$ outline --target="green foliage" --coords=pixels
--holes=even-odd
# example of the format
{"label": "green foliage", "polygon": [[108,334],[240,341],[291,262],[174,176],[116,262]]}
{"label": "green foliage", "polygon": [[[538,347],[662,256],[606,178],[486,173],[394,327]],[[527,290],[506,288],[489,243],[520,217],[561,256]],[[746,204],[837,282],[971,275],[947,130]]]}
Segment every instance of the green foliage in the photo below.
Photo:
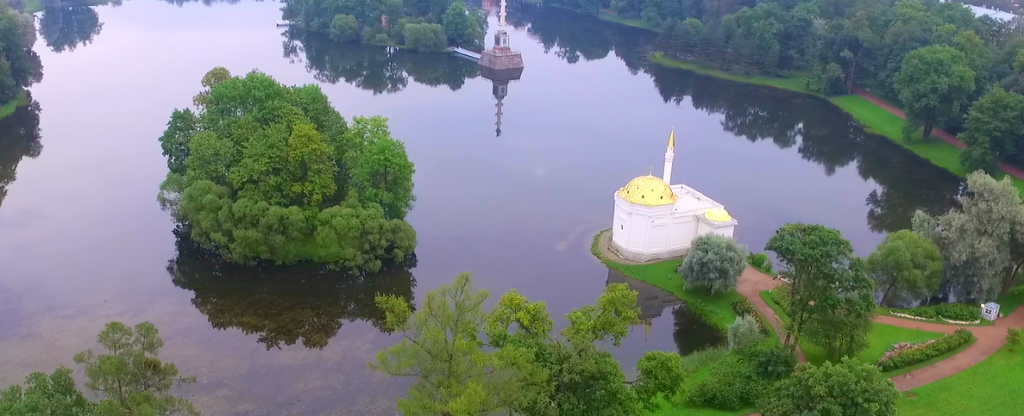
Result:
{"label": "green foliage", "polygon": [[795,354],[784,347],[754,348],[748,355],[756,374],[763,379],[771,382],[783,379],[792,374],[797,363],[797,358]]}
{"label": "green foliage", "polygon": [[890,371],[909,366],[926,361],[952,351],[969,342],[973,339],[973,335],[965,329],[959,329],[950,335],[945,335],[935,340],[926,346],[904,351],[879,362],[878,365],[882,371]]}
{"label": "green foliage", "polygon": [[680,356],[676,352],[650,351],[644,354],[637,363],[637,371],[639,375],[634,385],[634,389],[638,398],[647,405],[648,410],[654,410],[654,399],[660,394],[671,396],[675,393],[683,379],[685,373]]}
{"label": "green foliage", "polygon": [[402,220],[412,205],[412,176],[414,169],[401,142],[392,139],[383,118],[356,118],[351,130],[317,86],[285,87],[266,75],[254,71],[243,77],[232,77],[225,68],[213,68],[201,82],[206,89],[194,99],[200,111],[175,110],[160,140],[171,171],[161,188],[160,201],[188,231],[192,240],[230,260],[244,264],[260,259],[285,264],[306,260],[373,272],[380,269],[384,261],[400,261],[413,252],[416,242],[415,232]]}
{"label": "green foliage", "polygon": [[399,410],[408,415],[444,414],[465,415],[496,411],[549,416],[622,415],[639,413],[641,406],[651,409],[656,398],[674,392],[683,373],[682,361],[676,353],[647,353],[638,365],[640,377],[628,385],[620,366],[610,353],[596,348],[595,343],[611,340],[615,345],[639,318],[635,293],[624,284],[610,284],[595,304],[571,311],[560,340],[551,335],[553,324],[542,302],[531,302],[514,291],[507,292],[490,312],[483,311],[482,305],[488,297],[485,291],[473,291],[468,275],[462,274],[453,285],[429,292],[422,308],[414,314],[406,301],[388,296],[379,296],[377,302],[387,313],[387,327],[404,335],[399,343],[380,353],[371,368],[391,375],[412,376],[416,379],[408,395],[399,401]]}
{"label": "green foliage", "polygon": [[24,388],[18,385],[11,386],[0,392],[0,414],[7,416],[32,416],[43,415],[66,416],[92,416],[97,406],[89,401],[79,392],[71,375],[72,371],[64,367],[60,367],[50,375],[39,373],[32,373],[26,379]]}
{"label": "green foliage", "polygon": [[758,404],[758,409],[763,416],[822,415],[847,416],[895,416],[897,412],[896,405],[900,395],[891,381],[883,377],[876,367],[847,358],[838,364],[826,363],[820,366],[801,364],[793,375],[775,384]]}
{"label": "green foliage", "polygon": [[1024,206],[1018,193],[1008,179],[998,181],[980,171],[968,175],[966,193],[961,199],[961,209],[936,217],[918,211],[913,218],[913,230],[935,242],[942,254],[944,262],[943,291],[952,295],[957,299],[972,303],[978,303],[994,299],[1016,285],[1019,270],[1024,264]]}
{"label": "green foliage", "polygon": [[961,153],[960,160],[966,169],[973,171],[983,169],[989,172],[998,172],[997,162],[1006,159],[1017,159],[1019,148],[1024,135],[1024,97],[1014,92],[1008,92],[998,87],[992,87],[987,93],[972,104],[965,120],[965,130],[958,138],[968,145],[968,150]]}
{"label": "green foliage", "polygon": [[347,42],[360,39],[361,33],[361,27],[358,21],[352,16],[345,14],[337,14],[332,20],[330,26],[329,33],[330,39],[340,42]]}
{"label": "green foliage", "polygon": [[891,306],[907,300],[916,300],[934,295],[939,289],[942,276],[942,257],[938,248],[932,241],[910,230],[902,230],[888,234],[878,247],[867,259],[867,264],[870,275],[883,294],[881,304]]}
{"label": "green foliage", "polygon": [[692,405],[708,407],[725,410],[738,410],[748,407],[756,402],[769,384],[757,376],[750,366],[742,362],[740,358],[735,356],[730,356],[714,365],[708,377],[691,386],[685,395],[685,400]]}
{"label": "green foliage", "polygon": [[685,373],[690,374],[694,373],[701,369],[721,360],[729,353],[728,348],[723,346],[711,347],[699,350],[682,357],[682,365]]}
{"label": "green foliage", "polygon": [[451,2],[446,11],[442,17],[442,23],[448,42],[453,45],[473,49],[482,49],[484,45],[484,34],[481,24],[478,20],[480,18],[476,12],[471,10],[467,10],[465,3],[461,0],[456,0]]}
{"label": "green foliage", "polygon": [[736,321],[728,328],[727,334],[729,350],[742,350],[754,345],[760,341],[764,336],[758,323],[757,319],[750,315],[743,315],[737,317]]}
{"label": "green foliage", "polygon": [[431,52],[442,51],[446,49],[448,41],[444,29],[441,25],[428,23],[422,23],[418,24],[406,24],[403,31],[406,46],[414,50],[424,52]]}
{"label": "green foliage", "polygon": [[1011,351],[1017,351],[1024,342],[1024,330],[1016,329],[1012,328],[1008,328],[1006,336],[1006,344],[1007,348]]}
{"label": "green foliage", "polygon": [[772,274],[774,273],[772,264],[770,259],[767,254],[763,253],[750,253],[747,258],[747,263],[754,268],[767,274]]}
{"label": "green foliage", "polygon": [[22,90],[42,80],[42,66],[39,56],[32,50],[36,39],[36,28],[34,19],[31,15],[19,13],[4,2],[0,6],[0,62],[0,103],[6,103],[18,97]]}
{"label": "green foliage", "polygon": [[740,298],[732,303],[732,309],[737,317],[748,316],[755,318],[761,334],[764,335],[769,335],[769,325],[754,305],[754,304],[745,298]]}
{"label": "green foliage", "polygon": [[975,90],[975,72],[968,66],[966,56],[961,52],[948,46],[936,45],[917,49],[907,54],[894,80],[902,104],[907,117],[905,132],[914,133],[920,125],[924,127],[924,138],[928,137],[933,127],[938,123],[953,121],[961,115],[961,106],[966,105],[969,95]]}
{"label": "green foliage", "polygon": [[944,318],[949,320],[964,321],[977,321],[981,319],[981,309],[977,304],[955,303],[927,306],[923,306],[907,309],[897,310],[901,313],[928,319],[935,319]]}
{"label": "green foliage", "polygon": [[167,416],[179,414],[198,416],[198,412],[190,401],[171,395],[170,390],[174,387],[195,382],[195,377],[181,377],[175,364],[162,362],[157,356],[164,343],[152,323],[144,322],[130,328],[119,322],[110,322],[99,335],[97,340],[107,354],[96,354],[90,349],[74,356],[75,363],[83,365],[87,380],[85,387],[103,395],[97,406],[96,416],[147,415]]}
{"label": "green foliage", "polygon": [[700,288],[705,288],[714,293],[727,291],[735,288],[739,276],[743,271],[746,265],[747,250],[733,239],[715,234],[705,234],[694,239],[691,247],[684,257],[679,271],[686,283],[687,289]]}

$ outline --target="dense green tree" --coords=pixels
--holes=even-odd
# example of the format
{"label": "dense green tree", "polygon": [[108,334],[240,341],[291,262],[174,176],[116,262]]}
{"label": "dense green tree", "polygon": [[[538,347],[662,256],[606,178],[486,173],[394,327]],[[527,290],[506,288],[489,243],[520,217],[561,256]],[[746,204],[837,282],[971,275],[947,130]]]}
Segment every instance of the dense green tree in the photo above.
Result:
{"label": "dense green tree", "polygon": [[330,39],[341,42],[346,42],[360,39],[361,33],[361,27],[358,21],[352,16],[345,14],[338,14],[332,19],[330,27]]}
{"label": "dense green tree", "polygon": [[[786,314],[791,318],[783,345],[795,347],[797,337],[811,331],[816,341],[830,345],[821,345],[838,353],[845,349],[859,347],[860,341],[828,338],[828,334],[822,332],[829,323],[844,323],[852,329],[862,330],[856,326],[866,317],[870,322],[870,312],[873,306],[870,281],[865,274],[859,260],[853,253],[852,246],[838,231],[824,226],[795,223],[783,225],[767,242],[765,249],[773,252],[788,269],[778,274],[791,282],[792,300]],[[850,321],[840,322],[848,314]]]}
{"label": "dense green tree", "polygon": [[953,121],[961,115],[961,106],[966,104],[966,100],[975,89],[974,72],[967,64],[966,58],[963,53],[948,46],[929,46],[911,51],[903,61],[900,71],[896,74],[895,85],[907,116],[903,136],[910,137],[919,127],[923,127],[923,138],[927,140],[936,124]]}
{"label": "dense green tree", "polygon": [[39,373],[32,373],[26,379],[24,387],[17,385],[12,386],[0,392],[0,414],[7,416],[38,416],[42,415],[65,416],[93,416],[97,406],[85,398],[78,389],[71,375],[72,371],[61,366],[50,375]]}
{"label": "dense green tree", "polygon": [[447,47],[447,38],[443,27],[437,24],[423,23],[418,24],[407,24],[404,28],[403,33],[406,45],[413,50],[424,52],[441,51]]}
{"label": "dense green tree", "polygon": [[171,171],[161,189],[160,198],[196,242],[232,261],[246,263],[261,259],[286,264],[309,260],[352,269],[379,270],[385,260],[402,261],[415,248],[415,233],[402,219],[412,203],[412,167],[401,144],[390,137],[383,118],[359,119],[352,132],[317,86],[287,87],[256,71],[242,77],[232,77],[222,68],[215,68],[203,80],[207,89],[195,100],[200,111],[176,110],[160,140]]}
{"label": "dense green tree", "polygon": [[1006,91],[999,87],[993,87],[972,105],[966,117],[965,130],[959,137],[969,148],[960,154],[960,160],[964,167],[972,171],[980,169],[996,173],[998,161],[1017,158],[1024,136],[1024,97],[1016,93]]}
{"label": "dense green tree", "polygon": [[919,211],[913,218],[913,230],[935,242],[943,256],[943,293],[954,297],[957,301],[982,302],[994,299],[1016,285],[1021,269],[1024,265],[1024,206],[1017,191],[1008,178],[998,181],[980,171],[967,175],[967,191],[961,199],[961,208],[940,216],[933,216]]}
{"label": "dense green tree", "polygon": [[897,416],[897,406],[900,396],[892,381],[884,377],[876,366],[859,362],[850,357],[837,364],[825,363],[819,367],[806,364],[799,365],[794,375],[775,384],[758,404],[758,409],[763,416],[826,415],[839,416]]}
{"label": "dense green tree", "polygon": [[36,29],[33,17],[10,8],[6,3],[0,3],[0,103],[6,103],[17,97],[22,90],[42,80],[42,65],[38,56],[32,49],[36,39]]}
{"label": "dense green tree", "polygon": [[476,13],[466,9],[465,3],[460,0],[456,0],[451,3],[442,18],[442,24],[449,43],[453,45],[473,49],[482,49],[484,40],[484,35]]}
{"label": "dense green tree", "polygon": [[164,344],[157,330],[151,323],[143,322],[131,328],[119,322],[110,322],[98,336],[97,341],[105,350],[106,354],[96,354],[91,349],[75,355],[74,362],[84,366],[87,380],[85,387],[102,395],[96,410],[96,416],[147,415],[161,416],[182,415],[198,416],[198,412],[190,401],[173,395],[169,392],[173,387],[194,382],[196,377],[181,377],[175,364],[162,362],[157,356]]}
{"label": "dense green tree", "polygon": [[715,234],[705,234],[694,239],[691,247],[684,257],[678,271],[682,276],[687,288],[703,287],[713,293],[728,291],[735,288],[738,278],[746,266],[747,250],[733,239]]}
{"label": "dense green tree", "polygon": [[872,254],[866,259],[869,272],[877,287],[882,293],[881,304],[887,306],[897,306],[905,301],[922,299],[938,293],[942,277],[942,256],[937,246],[930,240],[910,230],[902,230],[887,235]]}

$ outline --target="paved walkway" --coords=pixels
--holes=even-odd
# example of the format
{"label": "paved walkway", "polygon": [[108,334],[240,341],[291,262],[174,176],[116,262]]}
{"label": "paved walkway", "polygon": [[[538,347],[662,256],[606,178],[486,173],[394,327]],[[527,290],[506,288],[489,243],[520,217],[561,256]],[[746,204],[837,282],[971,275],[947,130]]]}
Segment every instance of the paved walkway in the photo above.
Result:
{"label": "paved walkway", "polygon": [[[905,113],[901,110],[857,86],[854,90],[856,94],[902,119],[906,118]],[[937,129],[933,129],[931,135],[940,139],[961,149],[965,149],[967,146],[950,133]],[[1024,180],[1024,171],[1017,167],[1004,163],[999,163],[998,167],[1010,175],[1019,179]]]}
{"label": "paved walkway", "polygon": [[[1004,345],[1007,329],[1011,327],[1017,329],[1024,328],[1024,307],[1020,307],[1009,316],[997,320],[994,325],[965,327],[976,337],[976,341],[958,354],[936,363],[892,378],[898,390],[905,391],[945,378],[964,370],[980,362],[997,351]],[[782,282],[748,266],[738,281],[737,291],[751,301],[772,324],[780,338],[784,336],[781,330],[781,321],[777,316],[760,297],[759,292],[779,286]],[[949,334],[960,328],[959,326],[917,321],[886,316],[876,316],[875,322],[894,326]],[[801,352],[800,361],[805,361]]]}

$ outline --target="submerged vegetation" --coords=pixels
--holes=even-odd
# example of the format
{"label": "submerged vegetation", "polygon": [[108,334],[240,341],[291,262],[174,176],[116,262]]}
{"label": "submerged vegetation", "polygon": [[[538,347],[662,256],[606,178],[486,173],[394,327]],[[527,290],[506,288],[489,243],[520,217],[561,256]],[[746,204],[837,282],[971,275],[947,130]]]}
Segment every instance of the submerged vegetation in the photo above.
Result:
{"label": "submerged vegetation", "polygon": [[175,110],[160,141],[170,170],[161,188],[160,199],[196,242],[230,260],[241,263],[264,260],[286,265],[305,260],[373,272],[381,269],[383,260],[401,261],[413,252],[416,242],[415,231],[403,220],[413,201],[412,182],[413,166],[406,155],[404,145],[390,136],[385,118],[355,118],[350,127],[317,86],[286,87],[264,74],[255,71],[237,78],[220,66],[208,72],[201,83],[207,88],[194,98],[198,111]]}

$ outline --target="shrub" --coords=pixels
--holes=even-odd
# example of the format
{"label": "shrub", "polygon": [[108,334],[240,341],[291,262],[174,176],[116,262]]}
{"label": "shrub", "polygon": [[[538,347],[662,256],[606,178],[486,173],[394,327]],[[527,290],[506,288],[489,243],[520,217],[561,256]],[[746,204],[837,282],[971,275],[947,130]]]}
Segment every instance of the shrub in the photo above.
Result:
{"label": "shrub", "polygon": [[980,307],[972,304],[958,303],[944,304],[918,307],[905,310],[896,310],[899,312],[918,317],[932,320],[942,318],[959,321],[977,321],[981,319],[981,311]]}
{"label": "shrub", "polygon": [[750,406],[758,400],[761,394],[768,386],[767,382],[758,377],[750,367],[739,361],[738,357],[731,357],[716,364],[707,378],[697,383],[688,390],[685,395],[685,400],[695,406],[703,406],[726,410],[737,410]]}
{"label": "shrub", "polygon": [[740,298],[732,303],[731,306],[734,313],[738,316],[748,315],[756,318],[758,324],[761,332],[764,336],[769,334],[768,323],[751,302],[745,298]]}
{"label": "shrub", "polygon": [[777,305],[781,307],[783,311],[788,313],[790,308],[791,298],[791,287],[788,283],[777,287],[771,290],[772,298]]}
{"label": "shrub", "polygon": [[1018,350],[1020,346],[1024,343],[1024,331],[1011,328],[1008,328],[1006,337],[1007,343],[1008,348],[1012,351]]}
{"label": "shrub", "polygon": [[772,385],[770,391],[766,392],[758,403],[758,409],[763,416],[829,415],[834,416],[897,416],[897,404],[901,396],[892,382],[880,374],[878,369],[850,358],[845,358],[838,364],[827,362],[819,366],[801,364],[791,376]]}
{"label": "shrub", "polygon": [[959,329],[950,335],[945,335],[924,347],[906,351],[878,363],[878,366],[884,371],[890,371],[926,361],[951,351],[969,342],[973,339],[973,335],[968,331],[964,329]]}
{"label": "shrub", "polygon": [[757,269],[765,273],[769,274],[773,274],[773,267],[771,263],[770,259],[767,254],[763,253],[750,253],[747,258],[748,264]]}
{"label": "shrub", "polygon": [[727,347],[718,346],[699,350],[683,357],[681,361],[683,368],[686,373],[693,373],[707,366],[719,361],[729,353]]}
{"label": "shrub", "polygon": [[729,349],[730,351],[737,350],[742,350],[755,344],[765,336],[761,333],[761,329],[756,319],[750,315],[743,315],[737,317],[733,324],[728,329],[727,334]]}
{"label": "shrub", "polygon": [[731,290],[737,285],[737,279],[745,267],[746,249],[733,239],[715,234],[705,234],[694,239],[692,246],[683,259],[682,263],[678,270],[685,282],[687,288],[702,287],[709,289],[712,293]]}
{"label": "shrub", "polygon": [[770,381],[780,380],[787,377],[792,374],[797,363],[797,357],[788,348],[781,346],[774,346],[752,349],[747,356],[757,375],[763,379]]}

